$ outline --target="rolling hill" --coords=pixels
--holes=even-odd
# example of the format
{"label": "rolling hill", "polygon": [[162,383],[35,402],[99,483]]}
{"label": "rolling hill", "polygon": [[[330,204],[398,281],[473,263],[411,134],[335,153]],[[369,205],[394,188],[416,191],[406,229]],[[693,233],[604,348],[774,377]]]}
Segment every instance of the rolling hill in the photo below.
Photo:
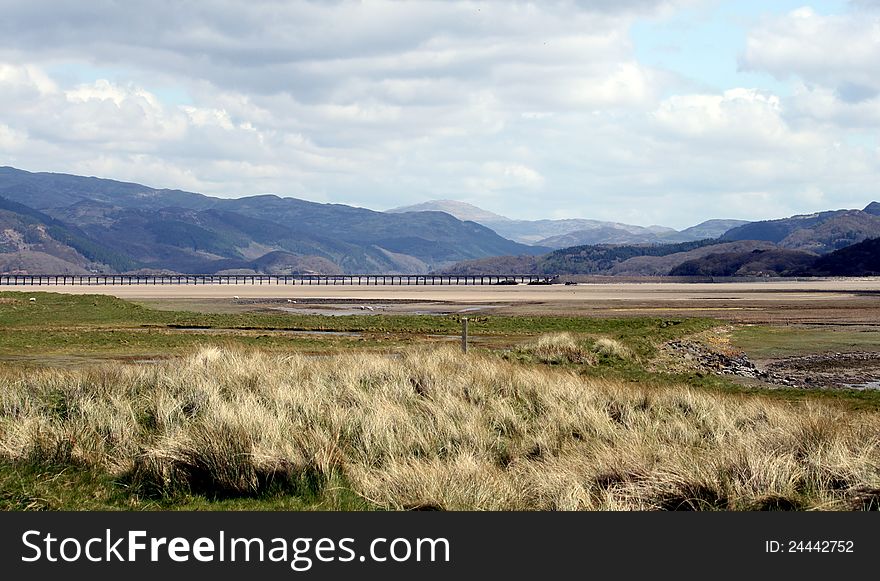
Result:
{"label": "rolling hill", "polygon": [[[55,219],[44,213],[0,197],[0,256],[4,256],[4,265],[10,260],[9,254],[17,254],[15,268],[8,266],[2,271],[20,270],[50,272],[50,266],[62,267],[66,273],[72,269],[89,270],[126,270],[137,266],[137,262],[100,241],[92,239],[80,229]],[[63,261],[63,265],[47,258],[48,257]]]}
{"label": "rolling hill", "polygon": [[[877,246],[866,241],[880,237],[880,204],[873,202],[862,210],[838,210],[745,224],[733,227],[720,237],[688,242],[643,244],[588,244],[559,249],[545,255],[516,257],[504,256],[464,262],[444,270],[452,274],[466,274],[512,272],[527,274],[552,274],[634,276],[807,276],[813,273],[818,276],[835,273],[847,276],[861,276],[878,270],[869,252]],[[731,221],[710,221],[689,230],[693,233],[718,231],[731,225]],[[822,255],[835,256],[827,260]]]}
{"label": "rolling hill", "polygon": [[[560,249],[538,257],[497,257],[461,263],[445,270],[453,274],[516,272],[524,274],[592,274],[620,276],[863,276],[880,272],[880,264],[872,252],[880,253],[880,204],[874,201],[863,210],[836,210],[775,220],[753,222],[735,227],[719,238],[708,238],[701,241],[658,244],[591,244]],[[730,223],[722,223],[715,226],[722,229]]]}
{"label": "rolling hill", "polygon": [[880,237],[880,204],[873,202],[862,210],[838,210],[822,212],[806,215],[798,215],[783,219],[754,222],[737,227],[725,233],[721,238],[725,241],[748,240],[762,240],[776,243],[785,248],[810,251],[822,254],[843,248],[870,238]]}
{"label": "rolling hill", "polygon": [[638,256],[620,262],[609,269],[608,274],[620,276],[663,276],[668,275],[684,263],[701,260],[708,256],[721,253],[730,254],[748,254],[753,252],[775,249],[777,245],[761,241],[736,241],[738,242],[721,243],[708,245],[689,250],[656,256],[652,255]]}
{"label": "rolling hill", "polygon": [[[497,257],[463,262],[443,270],[444,273],[464,275],[469,274],[500,274],[507,273],[530,274],[611,274],[615,267],[626,261],[638,258],[651,257],[656,258],[681,254],[717,244],[716,239],[690,242],[659,245],[586,245],[557,250],[537,257]],[[655,274],[656,267],[649,265],[650,272],[645,273],[639,272],[634,274]],[[668,274],[662,271],[661,275]]]}
{"label": "rolling hill", "polygon": [[781,248],[776,244],[764,241],[746,241],[726,242],[711,239],[695,242],[655,245],[603,245],[583,246],[558,250],[543,256],[498,257],[462,262],[443,271],[449,274],[535,274],[625,276],[633,277],[650,276],[706,276],[715,277],[738,276],[785,276],[802,275],[805,269],[810,268],[818,257],[813,253]]}
{"label": "rolling hill", "polygon": [[809,268],[805,268],[801,274],[815,276],[880,276],[880,238],[872,238],[825,255],[817,259]]}
{"label": "rolling hill", "polygon": [[748,252],[741,251],[731,252],[716,252],[680,263],[667,273],[672,276],[702,276],[719,277],[742,276],[789,276],[796,275],[812,265],[816,259],[816,255],[802,251],[779,248],[757,249]]}

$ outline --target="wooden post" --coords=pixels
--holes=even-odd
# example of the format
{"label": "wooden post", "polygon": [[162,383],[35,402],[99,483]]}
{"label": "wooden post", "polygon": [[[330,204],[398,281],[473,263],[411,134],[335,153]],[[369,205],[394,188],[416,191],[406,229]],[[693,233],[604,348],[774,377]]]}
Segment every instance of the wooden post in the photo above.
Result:
{"label": "wooden post", "polygon": [[468,318],[466,317],[461,318],[462,326],[461,347],[463,353],[467,355],[468,349]]}

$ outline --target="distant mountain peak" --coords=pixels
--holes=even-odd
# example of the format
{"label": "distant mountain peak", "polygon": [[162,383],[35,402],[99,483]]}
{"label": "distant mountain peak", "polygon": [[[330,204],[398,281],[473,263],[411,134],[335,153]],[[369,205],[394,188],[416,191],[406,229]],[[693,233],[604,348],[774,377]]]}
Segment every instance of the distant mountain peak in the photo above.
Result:
{"label": "distant mountain peak", "polygon": [[873,201],[865,207],[863,211],[869,214],[880,216],[880,202]]}
{"label": "distant mountain peak", "polygon": [[660,234],[665,233],[674,233],[678,231],[673,228],[660,225],[650,225],[645,228],[647,231]]}
{"label": "distant mountain peak", "polygon": [[434,200],[412,205],[399,207],[387,210],[388,213],[396,213],[430,211],[439,211],[447,213],[462,221],[472,221],[480,223],[510,222],[510,218],[488,211],[471,204],[455,200],[442,199],[440,200]]}
{"label": "distant mountain peak", "polygon": [[728,229],[748,223],[740,220],[710,220],[681,231],[661,225],[640,226],[616,222],[577,218],[525,220],[509,218],[457,200],[441,199],[390,209],[389,213],[441,211],[463,220],[476,222],[490,228],[503,237],[520,243],[557,248],[587,244],[611,243],[620,244],[658,243],[691,241],[722,236]]}

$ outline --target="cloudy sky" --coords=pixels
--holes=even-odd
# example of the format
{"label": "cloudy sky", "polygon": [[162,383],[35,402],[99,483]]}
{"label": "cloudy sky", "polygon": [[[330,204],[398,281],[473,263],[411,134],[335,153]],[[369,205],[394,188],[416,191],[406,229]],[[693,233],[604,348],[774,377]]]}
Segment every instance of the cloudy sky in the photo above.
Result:
{"label": "cloudy sky", "polygon": [[66,2],[39,0],[0,0],[0,164],[24,169],[93,175],[231,197],[267,193],[381,209],[439,198],[458,199],[519,219],[578,217],[684,227],[709,218],[759,219],[832,208],[861,207],[880,196],[880,10],[866,1],[599,0],[454,2],[225,0],[205,2],[179,0]]}

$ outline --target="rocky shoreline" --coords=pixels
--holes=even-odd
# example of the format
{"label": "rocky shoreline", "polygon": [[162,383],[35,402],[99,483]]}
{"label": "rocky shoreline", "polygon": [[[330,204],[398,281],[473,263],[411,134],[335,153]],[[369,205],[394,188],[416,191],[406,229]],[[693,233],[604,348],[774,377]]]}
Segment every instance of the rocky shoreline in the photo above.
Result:
{"label": "rocky shoreline", "polygon": [[744,352],[727,349],[718,349],[699,341],[685,339],[667,342],[661,348],[662,365],[670,368],[672,372],[692,371],[757,380],[774,386],[798,388],[865,389],[880,389],[880,352],[832,352],[784,358],[754,363]]}

